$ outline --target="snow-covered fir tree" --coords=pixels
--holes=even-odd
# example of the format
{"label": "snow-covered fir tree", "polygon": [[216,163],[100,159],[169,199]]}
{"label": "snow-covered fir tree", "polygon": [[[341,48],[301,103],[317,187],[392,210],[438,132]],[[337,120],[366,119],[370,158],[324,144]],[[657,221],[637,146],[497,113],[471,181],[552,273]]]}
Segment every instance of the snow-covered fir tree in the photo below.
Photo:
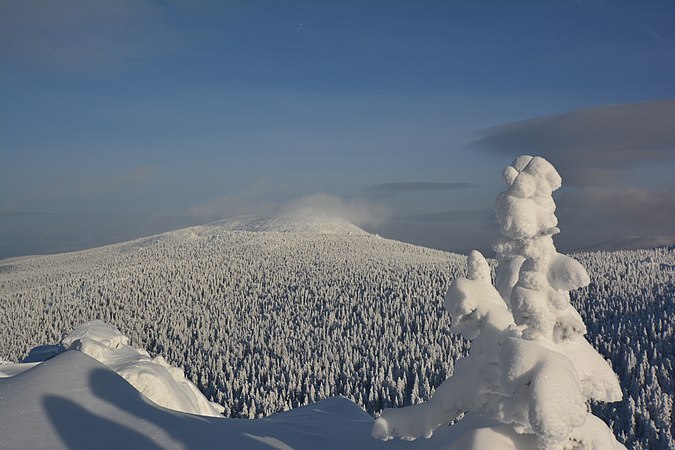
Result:
{"label": "snow-covered fir tree", "polygon": [[488,419],[468,426],[458,438],[455,449],[481,449],[489,441],[492,449],[624,449],[604,423],[587,410],[588,401],[614,402],[621,399],[621,390],[616,376],[608,364],[590,345],[583,336],[587,332],[582,319],[570,302],[569,291],[588,285],[590,280],[583,266],[570,257],[556,252],[551,236],[559,232],[552,193],[561,186],[561,178],[550,163],[540,157],[520,156],[503,172],[507,188],[498,198],[495,208],[502,235],[494,244],[498,265],[494,287],[488,264],[481,254],[475,251],[468,256],[467,278],[456,278],[446,294],[445,305],[453,318],[453,331],[472,341],[470,355],[456,362],[455,373],[440,386],[428,402],[400,409],[385,409],[373,427],[373,436],[381,439],[429,437],[438,428],[447,426],[463,413],[472,413],[464,421]]}

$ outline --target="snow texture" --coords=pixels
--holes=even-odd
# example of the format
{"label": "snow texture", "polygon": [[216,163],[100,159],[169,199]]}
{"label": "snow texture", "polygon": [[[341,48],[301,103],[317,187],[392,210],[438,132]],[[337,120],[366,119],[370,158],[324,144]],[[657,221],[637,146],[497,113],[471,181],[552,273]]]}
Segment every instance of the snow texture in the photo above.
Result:
{"label": "snow texture", "polygon": [[[424,399],[452,372],[454,356],[466,352],[467,341],[449,332],[450,318],[442,312],[443,296],[451,279],[464,271],[465,257],[364,234],[321,234],[317,231],[232,231],[218,224],[195,227],[87,251],[37,257],[0,266],[0,284],[6,300],[0,320],[0,357],[15,362],[22,360],[32,346],[60,341],[62,332],[97,317],[118,327],[136,346],[164,356],[172,365],[183,367],[187,377],[211,400],[224,406],[227,418],[258,418],[338,395],[349,397],[373,416],[385,407],[411,405]],[[400,340],[400,333],[411,335],[411,340]]]}
{"label": "snow texture", "polygon": [[[471,252],[467,262],[467,277],[454,280],[446,294],[445,306],[453,318],[453,330],[472,341],[470,355],[456,363],[455,373],[440,386],[428,402],[401,409],[385,409],[372,428],[372,436],[380,439],[430,437],[436,429],[448,425],[462,413],[470,411],[503,425],[466,432],[465,449],[493,448],[490,443],[507,424],[517,434],[534,436],[538,449],[624,449],[604,423],[588,412],[587,401],[617,401],[621,399],[621,390],[616,376],[605,360],[583,338],[586,329],[581,317],[570,304],[569,290],[587,286],[591,280],[582,265],[568,256],[557,253],[551,236],[559,232],[552,193],[561,186],[561,178],[551,164],[541,157],[520,156],[503,172],[507,189],[498,196],[495,208],[502,235],[494,245],[497,256],[496,289],[491,283],[489,265],[478,251]],[[520,448],[517,442],[499,438],[499,448]]]}

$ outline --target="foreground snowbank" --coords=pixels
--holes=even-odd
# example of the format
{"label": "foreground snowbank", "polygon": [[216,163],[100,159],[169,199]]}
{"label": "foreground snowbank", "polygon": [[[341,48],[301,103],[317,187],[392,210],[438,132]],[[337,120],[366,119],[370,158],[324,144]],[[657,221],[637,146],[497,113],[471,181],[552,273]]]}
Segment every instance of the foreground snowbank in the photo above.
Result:
{"label": "foreground snowbank", "polygon": [[16,376],[0,380],[0,449],[77,449],[238,448],[264,449],[317,448],[341,448],[338,443],[345,443],[344,448],[358,448],[363,442],[372,441],[368,434],[373,419],[346,398],[335,398],[266,419],[254,420],[214,418],[182,413],[159,407],[139,394],[133,387],[109,368],[80,351],[67,351]]}
{"label": "foreground snowbank", "polygon": [[[370,435],[373,419],[350,400],[343,397],[334,397],[262,419],[232,419],[198,416],[160,407],[143,396],[113,370],[80,351],[66,351],[12,377],[0,379],[0,450],[65,449],[205,449],[209,448],[279,450],[302,449],[340,450],[347,449],[432,449],[463,450],[462,444],[469,436],[458,442],[458,430],[452,428],[436,433],[432,439],[414,442],[403,441],[385,442],[374,440]],[[470,418],[464,422],[478,429],[492,425],[482,419],[474,420]],[[507,435],[496,438],[501,441],[521,438]]]}

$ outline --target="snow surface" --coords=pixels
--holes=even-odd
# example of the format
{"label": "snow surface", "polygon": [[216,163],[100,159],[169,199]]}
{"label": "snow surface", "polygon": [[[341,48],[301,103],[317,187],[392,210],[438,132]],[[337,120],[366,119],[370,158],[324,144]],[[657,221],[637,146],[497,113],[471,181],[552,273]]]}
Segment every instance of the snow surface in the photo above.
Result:
{"label": "snow surface", "polygon": [[25,449],[95,449],[219,448],[282,449],[321,448],[327,449],[358,448],[367,440],[372,440],[368,433],[373,419],[347,399],[335,398],[261,420],[223,419],[186,414],[160,407],[141,395],[121,377],[104,365],[79,351],[67,351],[17,376],[0,380],[0,448],[16,450]]}
{"label": "snow surface", "polygon": [[30,369],[39,364],[39,362],[33,362],[31,363],[22,363],[18,364],[10,363],[4,363],[0,364],[0,378],[6,378],[14,376],[24,372]]}

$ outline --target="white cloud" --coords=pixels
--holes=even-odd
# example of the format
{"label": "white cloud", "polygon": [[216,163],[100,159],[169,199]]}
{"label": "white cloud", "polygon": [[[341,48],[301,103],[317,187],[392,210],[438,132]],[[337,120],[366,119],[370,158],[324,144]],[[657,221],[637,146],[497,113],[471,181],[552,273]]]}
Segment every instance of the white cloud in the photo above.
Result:
{"label": "white cloud", "polygon": [[378,226],[386,222],[389,217],[389,212],[387,208],[382,205],[360,198],[345,199],[335,195],[323,193],[319,193],[302,197],[291,201],[284,205],[280,210],[281,213],[287,215],[317,215],[343,218],[356,225],[363,226]]}

